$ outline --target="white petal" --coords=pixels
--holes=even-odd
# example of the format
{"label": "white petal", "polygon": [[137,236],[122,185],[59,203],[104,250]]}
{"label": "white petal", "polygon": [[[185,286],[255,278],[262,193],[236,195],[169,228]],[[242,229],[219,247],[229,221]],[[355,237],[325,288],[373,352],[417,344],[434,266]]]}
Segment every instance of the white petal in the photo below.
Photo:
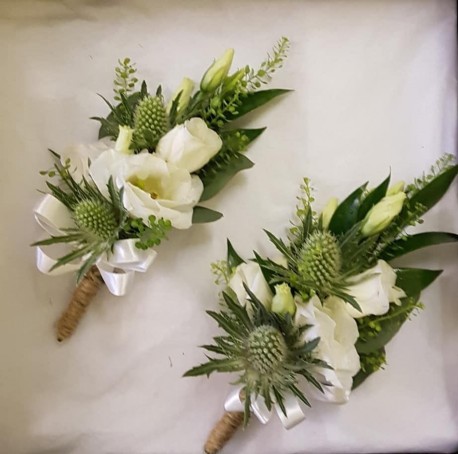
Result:
{"label": "white petal", "polygon": [[352,378],[360,368],[360,362],[355,346],[358,335],[357,325],[355,321],[346,310],[344,301],[334,297],[329,298],[322,304],[318,297],[314,296],[308,303],[297,304],[296,323],[313,325],[304,334],[304,340],[309,341],[319,337],[320,341],[314,352],[315,356],[330,365],[333,369],[318,367],[314,369],[319,381],[330,384],[322,389],[326,392],[322,393],[310,386],[308,390],[318,399],[342,404],[348,400],[352,385]]}
{"label": "white petal", "polygon": [[244,263],[238,266],[235,271],[228,284],[228,285],[236,294],[240,304],[245,306],[248,300],[248,295],[243,284],[246,284],[250,290],[266,307],[270,307],[273,295],[267,282],[264,277],[258,264],[254,262],[247,262],[249,263]]}
{"label": "white petal", "polygon": [[201,118],[193,118],[186,121],[185,124],[176,126],[159,140],[156,150],[157,155],[166,160],[166,161],[191,173],[203,167],[220,149],[222,145],[222,141],[216,132],[207,127],[206,123]]}

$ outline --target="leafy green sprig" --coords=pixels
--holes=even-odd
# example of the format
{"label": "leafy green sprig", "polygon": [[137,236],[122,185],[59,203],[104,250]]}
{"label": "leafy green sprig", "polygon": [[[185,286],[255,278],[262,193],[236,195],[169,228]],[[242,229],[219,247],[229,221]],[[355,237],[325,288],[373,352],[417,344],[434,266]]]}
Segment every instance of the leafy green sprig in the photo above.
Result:
{"label": "leafy green sprig", "polygon": [[160,245],[163,240],[167,238],[167,233],[171,230],[172,226],[171,222],[162,218],[158,219],[153,215],[148,217],[149,225],[145,225],[142,219],[136,218],[128,218],[122,232],[122,236],[126,236],[128,238],[139,238],[135,245],[138,248],[144,250],[155,247]]}
{"label": "leafy green sprig", "polygon": [[131,62],[130,58],[127,57],[122,60],[118,60],[119,66],[115,67],[115,78],[113,82],[114,86],[113,90],[115,94],[114,99],[119,102],[122,101],[122,97],[127,98],[129,94],[135,90],[135,87],[138,81],[137,77],[135,75],[137,71],[135,65]]}

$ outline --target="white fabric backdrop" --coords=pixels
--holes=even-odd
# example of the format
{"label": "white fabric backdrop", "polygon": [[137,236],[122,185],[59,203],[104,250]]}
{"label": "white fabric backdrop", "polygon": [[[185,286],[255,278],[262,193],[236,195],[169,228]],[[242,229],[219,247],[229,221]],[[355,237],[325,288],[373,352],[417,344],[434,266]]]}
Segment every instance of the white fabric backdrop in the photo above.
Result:
{"label": "white fabric backdrop", "polygon": [[[429,166],[443,152],[456,152],[456,13],[453,1],[167,1],[34,1],[3,1],[0,5],[0,39],[2,50],[0,121],[1,296],[0,335],[0,452],[14,454],[131,454],[198,453],[212,423],[221,415],[223,401],[229,389],[229,377],[221,375],[206,379],[181,379],[181,373],[205,358],[197,347],[218,331],[203,311],[218,304],[208,264],[224,255],[226,236],[246,256],[255,248],[264,253],[273,251],[260,230],[265,227],[278,234],[284,234],[302,176],[312,176],[320,208],[331,194],[341,196],[367,179],[376,184],[392,169],[394,179],[411,179]],[[257,166],[235,179],[210,205],[225,212],[219,223],[172,234],[169,242],[161,246],[158,259],[146,275],[139,275],[133,292],[119,300],[103,290],[74,337],[62,346],[56,343],[52,326],[74,285],[71,276],[52,278],[41,275],[34,267],[34,250],[28,246],[41,234],[31,215],[43,182],[37,171],[50,167],[47,146],[58,151],[69,143],[94,140],[97,125],[86,118],[107,112],[96,92],[110,95],[113,67],[118,57],[131,56],[150,85],[161,82],[169,93],[184,75],[198,79],[210,61],[228,47],[236,47],[235,65],[260,62],[269,46],[283,34],[292,40],[291,57],[272,85],[296,90],[250,120],[248,125],[270,127],[248,153]],[[245,433],[239,433],[224,452],[272,454],[452,450],[458,446],[458,362],[457,247],[448,245],[409,256],[403,263],[447,270],[424,295],[425,310],[404,328],[388,348],[388,366],[365,383],[344,407],[317,404],[307,412],[307,421],[287,433],[276,419],[264,428],[254,420]],[[458,232],[456,185],[417,230],[440,229]]]}

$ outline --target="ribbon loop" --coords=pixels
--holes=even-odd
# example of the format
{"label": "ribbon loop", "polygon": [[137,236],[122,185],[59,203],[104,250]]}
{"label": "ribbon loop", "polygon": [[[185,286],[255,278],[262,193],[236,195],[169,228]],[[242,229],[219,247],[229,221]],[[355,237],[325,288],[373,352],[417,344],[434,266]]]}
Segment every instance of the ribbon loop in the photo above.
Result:
{"label": "ribbon loop", "polygon": [[[284,397],[283,404],[286,411],[286,416],[280,407],[276,402],[274,405],[275,409],[278,416],[285,429],[291,429],[305,419],[305,415],[296,396],[291,393],[287,393]],[[272,411],[268,409],[263,398],[252,394],[251,399],[250,409],[262,424],[266,424],[272,418]],[[226,399],[224,405],[225,411],[240,412],[244,411],[244,404],[240,396],[243,386],[238,386],[231,391]]]}
{"label": "ribbon loop", "polygon": [[[158,252],[151,250],[142,250],[135,247],[136,239],[122,239],[114,243],[112,252],[102,255],[96,264],[109,291],[116,296],[126,295],[133,283],[135,272],[146,272],[156,257]],[[65,235],[65,229],[75,227],[71,214],[67,207],[52,195],[46,194],[35,208],[34,215],[37,223],[51,236]],[[36,248],[36,266],[42,272],[49,275],[60,275],[79,270],[85,258],[78,261],[60,266],[52,270],[58,260],[45,253],[41,247]],[[67,253],[71,251],[67,248],[71,245],[66,245]]]}

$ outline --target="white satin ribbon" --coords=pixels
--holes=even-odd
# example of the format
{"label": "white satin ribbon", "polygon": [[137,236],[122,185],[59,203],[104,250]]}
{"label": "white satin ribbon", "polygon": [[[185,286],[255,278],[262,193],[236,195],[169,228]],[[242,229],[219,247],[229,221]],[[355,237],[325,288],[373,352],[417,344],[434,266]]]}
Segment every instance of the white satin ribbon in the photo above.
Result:
{"label": "white satin ribbon", "polygon": [[[150,250],[142,250],[135,247],[136,239],[125,239],[114,242],[113,251],[99,258],[96,264],[109,291],[116,296],[121,296],[126,294],[132,285],[134,278],[135,272],[146,272],[156,257],[158,252]],[[46,194],[34,210],[34,215],[37,223],[49,234],[53,236],[64,235],[66,228],[70,228],[75,226],[69,211],[61,202],[51,195]],[[46,253],[41,247],[36,247],[36,260],[37,268],[42,272],[49,275],[60,275],[78,270],[84,261],[84,257],[76,262],[65,264],[51,271],[52,267],[57,263],[57,259]]]}
{"label": "white satin ribbon", "polygon": [[[297,425],[305,419],[305,415],[296,396],[291,393],[287,393],[284,398],[284,406],[286,411],[286,415],[284,414],[279,405],[275,402],[274,407],[279,418],[285,428],[290,429]],[[263,397],[252,395],[250,409],[262,424],[266,424],[271,418],[273,414],[272,410],[269,411],[266,406]],[[238,386],[230,392],[225,402],[224,407],[226,411],[237,412],[244,411],[244,404],[240,396],[243,386]]]}

